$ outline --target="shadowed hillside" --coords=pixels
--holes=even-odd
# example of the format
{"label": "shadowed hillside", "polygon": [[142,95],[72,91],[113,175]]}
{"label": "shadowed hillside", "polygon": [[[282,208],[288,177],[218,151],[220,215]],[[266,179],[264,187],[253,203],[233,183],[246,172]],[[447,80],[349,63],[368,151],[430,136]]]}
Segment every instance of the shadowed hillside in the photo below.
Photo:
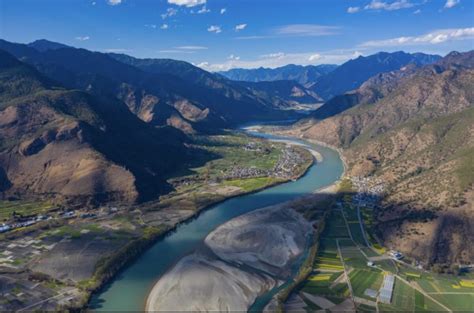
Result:
{"label": "shadowed hillside", "polygon": [[124,104],[115,100],[95,97],[81,91],[65,89],[54,84],[35,70],[2,51],[0,55],[0,148],[0,164],[2,181],[1,185],[4,196],[27,198],[52,198],[84,202],[120,201],[133,202],[153,198],[170,189],[165,181],[165,176],[182,165],[191,158],[183,144],[185,137],[181,132],[169,127],[155,128],[137,119]]}

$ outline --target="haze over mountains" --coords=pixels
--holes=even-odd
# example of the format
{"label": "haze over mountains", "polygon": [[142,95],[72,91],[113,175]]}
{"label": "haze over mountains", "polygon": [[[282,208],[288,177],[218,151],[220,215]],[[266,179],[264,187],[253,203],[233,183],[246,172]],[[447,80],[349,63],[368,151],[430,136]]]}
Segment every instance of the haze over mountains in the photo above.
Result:
{"label": "haze over mountains", "polygon": [[440,56],[417,53],[410,54],[400,51],[391,53],[383,52],[368,56],[360,56],[356,59],[350,60],[339,66],[333,65],[306,66],[288,65],[283,67],[272,69],[234,69],[224,72],[218,72],[231,79],[255,82],[256,81],[295,80],[320,96],[322,99],[327,100],[337,95],[357,88],[369,78],[379,73],[397,70],[408,64],[420,65],[424,65],[432,63],[440,59]]}
{"label": "haze over mountains", "polygon": [[232,80],[254,82],[285,80],[293,80],[306,87],[310,87],[317,82],[320,77],[327,74],[337,68],[337,65],[324,64],[315,66],[311,65],[306,66],[290,64],[285,66],[272,69],[272,68],[243,69],[237,68],[226,71],[222,71],[218,73]]}

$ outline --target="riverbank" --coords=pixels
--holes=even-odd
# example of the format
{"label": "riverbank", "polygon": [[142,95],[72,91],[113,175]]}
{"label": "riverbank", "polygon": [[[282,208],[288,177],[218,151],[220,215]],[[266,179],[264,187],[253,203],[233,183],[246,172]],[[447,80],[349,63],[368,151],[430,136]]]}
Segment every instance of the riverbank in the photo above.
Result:
{"label": "riverbank", "polygon": [[[143,310],[143,300],[149,293],[155,283],[156,277],[161,277],[181,259],[195,251],[196,247],[201,246],[206,236],[213,230],[232,218],[262,207],[278,203],[284,203],[292,199],[300,198],[300,195],[306,195],[337,180],[342,170],[341,164],[334,151],[321,147],[320,151],[324,158],[323,162],[307,169],[306,174],[297,180],[275,186],[259,192],[237,197],[224,201],[205,210],[189,222],[182,223],[179,227],[154,245],[136,261],[121,273],[121,280],[116,280],[99,294],[93,302],[99,304],[96,310]],[[128,301],[124,302],[121,294],[125,288],[134,293],[129,294]],[[140,273],[147,272],[146,281]],[[163,251],[168,251],[164,256]],[[142,283],[137,285],[138,280]]]}
{"label": "riverbank", "polygon": [[257,125],[253,125],[255,126],[250,126],[243,129],[251,132],[253,131],[257,132],[261,132],[275,135],[291,137],[298,138],[307,142],[311,143],[330,148],[338,152],[339,156],[343,163],[344,167],[344,172],[341,178],[347,172],[348,168],[347,161],[345,158],[343,149],[339,147],[332,145],[326,143],[321,141],[309,138],[304,137],[302,134],[297,132],[293,130],[288,130],[286,126],[279,126]]}
{"label": "riverbank", "polygon": [[[308,254],[298,271],[295,280],[277,294],[276,299],[282,300],[284,294],[290,294],[293,287],[307,277],[317,251],[319,235],[324,227],[325,213],[321,219],[317,221],[313,220],[313,227],[308,228],[302,227],[308,221],[295,226],[288,222],[285,229],[270,227],[261,216],[270,215],[273,222],[278,219],[279,212],[284,209],[288,215],[292,211],[303,219],[303,214],[297,213],[298,209],[301,213],[312,211],[311,217],[318,209],[327,212],[325,205],[328,200],[334,201],[333,196],[337,191],[337,183],[314,190],[311,194],[274,206],[260,209],[236,218],[220,226],[206,237],[205,243],[215,254],[218,258],[210,258],[219,265],[221,261],[229,262],[226,266],[230,264],[239,264],[239,270],[250,268],[257,271],[257,274],[244,271],[240,275],[257,275],[253,280],[247,280],[249,289],[245,295],[237,292],[239,288],[233,273],[229,272],[227,267],[217,272],[207,266],[202,268],[202,256],[198,254],[191,255],[179,262],[155,284],[147,299],[146,311],[154,311],[171,307],[181,310],[192,308],[206,311],[219,310],[247,310],[256,298],[261,296],[277,286],[270,284],[262,284],[260,273],[270,274],[277,282],[282,271],[288,264],[290,259],[294,260],[303,252],[307,239],[302,241],[300,236],[299,247],[288,233],[297,230],[311,237]],[[287,140],[276,139],[275,141],[302,146],[311,151],[315,155],[322,157],[318,152],[307,146]],[[205,280],[201,279],[199,283],[194,282],[195,272],[199,269]],[[208,296],[204,297],[193,297],[193,289],[199,289]],[[210,285],[204,282],[210,279],[215,282]],[[233,296],[229,299],[230,290],[234,290]],[[312,209],[308,209],[307,203],[311,203]],[[324,207],[316,208],[319,203]],[[313,235],[313,228],[317,230]],[[287,215],[286,220],[290,220]],[[217,279],[216,275],[222,279]],[[187,264],[186,268],[183,263]]]}
{"label": "riverbank", "polygon": [[171,309],[181,311],[193,310],[206,311],[244,311],[253,303],[258,296],[275,287],[290,274],[290,267],[297,258],[303,253],[307,240],[307,236],[312,233],[312,226],[301,215],[291,208],[294,203],[290,202],[259,209],[237,217],[219,226],[205,238],[205,245],[214,253],[207,253],[198,251],[182,259],[155,284],[147,300],[146,311],[167,310]]}

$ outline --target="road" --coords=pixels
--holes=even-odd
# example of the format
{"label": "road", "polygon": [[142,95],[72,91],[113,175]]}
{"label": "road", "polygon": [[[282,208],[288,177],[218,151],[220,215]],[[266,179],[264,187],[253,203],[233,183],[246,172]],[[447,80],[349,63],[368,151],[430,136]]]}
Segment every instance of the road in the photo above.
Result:
{"label": "road", "polygon": [[59,297],[67,295],[70,291],[66,291],[66,292],[61,293],[57,295],[40,301],[33,304],[27,306],[23,308],[16,311],[17,312],[27,311],[31,311],[31,309],[39,305],[49,301],[53,299],[59,298]]}
{"label": "road", "polygon": [[343,258],[339,243],[339,238],[336,238],[336,243],[338,251],[339,256],[344,268],[344,273],[346,280],[350,293],[354,308],[354,311],[356,307],[355,302],[352,286],[350,281],[346,266],[346,265]]}

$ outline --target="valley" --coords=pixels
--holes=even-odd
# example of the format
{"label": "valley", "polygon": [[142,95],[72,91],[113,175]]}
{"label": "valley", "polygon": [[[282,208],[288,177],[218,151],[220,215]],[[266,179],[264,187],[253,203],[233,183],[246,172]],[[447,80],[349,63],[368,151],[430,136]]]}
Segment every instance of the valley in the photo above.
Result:
{"label": "valley", "polygon": [[[144,249],[182,223],[192,218],[211,205],[232,197],[257,191],[304,175],[313,162],[313,157],[307,150],[282,143],[272,142],[238,133],[195,138],[195,145],[215,156],[213,160],[206,162],[204,166],[194,168],[188,173],[177,173],[169,182],[175,190],[156,201],[146,202],[139,206],[109,205],[95,209],[79,208],[69,211],[66,206],[46,205],[36,213],[29,208],[40,205],[35,203],[24,203],[20,201],[6,201],[1,204],[9,210],[2,210],[4,225],[11,227],[0,234],[2,250],[0,265],[7,270],[1,276],[4,292],[10,295],[1,306],[6,309],[51,309],[61,307],[82,307],[87,302],[90,293],[98,288],[118,271],[121,267]],[[288,163],[288,153],[299,155],[295,164]],[[28,282],[32,280],[37,282],[32,290]],[[236,165],[242,170],[234,174]],[[201,164],[202,160],[195,159],[195,164]],[[241,175],[241,171],[252,174]],[[202,157],[207,157],[208,153],[203,153]]]}
{"label": "valley", "polygon": [[17,312],[334,312],[474,312],[474,53],[473,0],[420,1],[408,0],[299,1],[288,1],[172,0],[150,1],[128,0],[0,1],[0,311]]}

